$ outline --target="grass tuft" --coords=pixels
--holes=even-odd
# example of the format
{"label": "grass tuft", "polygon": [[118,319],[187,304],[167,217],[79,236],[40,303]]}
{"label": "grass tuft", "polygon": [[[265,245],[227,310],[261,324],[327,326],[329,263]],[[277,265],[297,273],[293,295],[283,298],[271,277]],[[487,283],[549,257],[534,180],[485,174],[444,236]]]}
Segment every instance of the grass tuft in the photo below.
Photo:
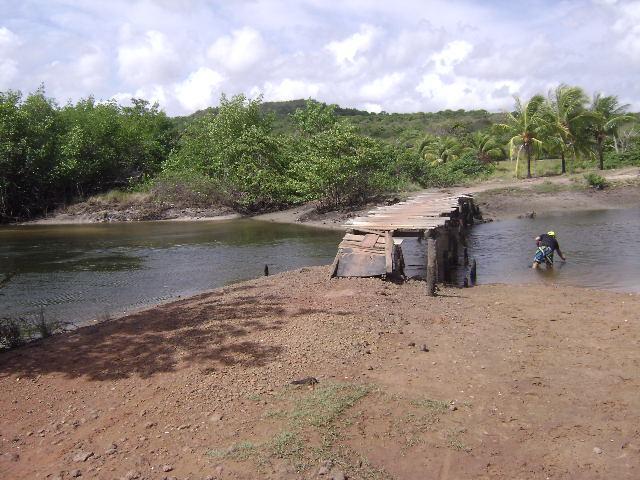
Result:
{"label": "grass tuft", "polygon": [[369,386],[349,384],[330,384],[315,389],[311,395],[301,399],[297,402],[290,415],[295,425],[302,427],[308,425],[320,428],[325,428],[330,427],[337,418],[345,411],[370,392],[371,388]]}

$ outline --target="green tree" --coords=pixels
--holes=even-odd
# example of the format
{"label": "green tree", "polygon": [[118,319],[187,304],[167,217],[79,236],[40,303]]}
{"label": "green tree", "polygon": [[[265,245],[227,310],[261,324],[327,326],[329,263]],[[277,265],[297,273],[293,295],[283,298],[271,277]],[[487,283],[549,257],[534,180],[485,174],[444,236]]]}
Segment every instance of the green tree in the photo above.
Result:
{"label": "green tree", "polygon": [[382,141],[358,135],[355,127],[343,122],[336,122],[333,126],[297,143],[298,147],[291,169],[291,175],[295,178],[305,198],[319,200],[322,208],[329,209],[350,205],[363,203],[376,195],[396,189],[400,177],[396,170],[397,153],[394,147]]}
{"label": "green tree", "polygon": [[497,140],[494,136],[487,132],[476,132],[467,137],[467,142],[466,151],[473,153],[478,161],[483,163],[487,163],[501,157],[503,153]]}
{"label": "green tree", "polygon": [[586,108],[588,98],[583,90],[579,87],[562,84],[549,92],[546,107],[548,119],[548,136],[550,142],[560,154],[561,160],[561,174],[566,173],[566,158],[569,154],[575,159],[579,153],[584,153],[588,151],[588,138],[586,130],[590,119],[590,115]]}
{"label": "green tree", "polygon": [[505,133],[509,137],[509,153],[511,159],[516,152],[516,176],[518,171],[519,159],[520,152],[524,149],[527,159],[527,178],[531,178],[531,160],[532,154],[542,146],[544,136],[548,126],[545,117],[545,112],[544,107],[545,99],[540,95],[534,95],[528,102],[522,103],[519,97],[515,97],[515,111],[506,115],[506,123],[502,123],[496,124],[496,129],[500,132]]}
{"label": "green tree", "polygon": [[422,158],[431,164],[445,163],[449,161],[456,160],[462,153],[462,147],[456,138],[447,136],[427,136],[420,145],[419,152]]}
{"label": "green tree", "polygon": [[271,117],[262,113],[260,99],[249,100],[241,94],[229,99],[223,95],[217,113],[206,114],[189,126],[179,141],[176,148],[163,167],[165,171],[188,171],[205,175],[215,181],[222,194],[229,204],[241,210],[250,211],[261,210],[287,204],[291,201],[291,188],[287,177],[288,157],[284,155],[280,139],[272,134]]}
{"label": "green tree", "polygon": [[616,96],[604,96],[600,93],[596,93],[593,98],[590,109],[590,124],[589,129],[593,136],[599,161],[599,169],[604,169],[604,145],[607,138],[615,134],[620,125],[635,120],[635,116],[625,113],[629,105],[621,105]]}
{"label": "green tree", "polygon": [[325,131],[334,126],[337,120],[335,112],[337,106],[333,104],[329,105],[309,99],[305,103],[305,108],[298,108],[291,116],[300,132],[307,135],[311,135]]}

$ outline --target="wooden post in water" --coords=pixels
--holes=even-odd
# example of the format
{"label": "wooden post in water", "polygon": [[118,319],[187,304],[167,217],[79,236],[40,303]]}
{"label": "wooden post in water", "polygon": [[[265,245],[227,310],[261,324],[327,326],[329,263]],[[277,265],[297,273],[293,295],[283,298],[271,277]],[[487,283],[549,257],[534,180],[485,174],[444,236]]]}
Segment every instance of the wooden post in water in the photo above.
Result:
{"label": "wooden post in water", "polygon": [[468,251],[467,247],[464,247],[463,256],[464,254],[464,266],[468,266],[469,264],[469,260]]}
{"label": "wooden post in water", "polygon": [[449,250],[444,250],[442,254],[443,273],[442,282],[447,283],[449,282],[449,267],[450,265]]}
{"label": "wooden post in water", "polygon": [[427,245],[426,288],[428,296],[436,296],[437,267],[437,239],[435,231],[429,231],[427,239]]}
{"label": "wooden post in water", "polygon": [[472,261],[471,265],[470,274],[470,278],[471,282],[475,285],[476,284],[477,272],[477,263],[475,257]]}

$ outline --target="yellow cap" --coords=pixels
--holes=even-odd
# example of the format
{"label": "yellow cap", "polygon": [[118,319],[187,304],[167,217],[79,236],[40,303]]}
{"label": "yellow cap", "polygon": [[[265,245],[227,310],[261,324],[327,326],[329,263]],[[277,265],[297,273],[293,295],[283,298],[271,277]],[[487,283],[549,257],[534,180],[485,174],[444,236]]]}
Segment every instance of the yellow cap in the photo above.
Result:
{"label": "yellow cap", "polygon": [[554,231],[550,231],[546,233],[548,234],[547,235],[551,236],[555,236],[555,232]]}

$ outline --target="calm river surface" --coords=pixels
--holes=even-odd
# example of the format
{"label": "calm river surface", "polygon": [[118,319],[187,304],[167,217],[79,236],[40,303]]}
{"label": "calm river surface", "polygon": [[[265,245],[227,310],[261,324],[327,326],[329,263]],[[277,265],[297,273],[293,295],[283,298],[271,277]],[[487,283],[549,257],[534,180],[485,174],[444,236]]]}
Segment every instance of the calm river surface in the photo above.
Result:
{"label": "calm river surface", "polygon": [[[92,319],[112,317],[134,309],[262,275],[265,263],[273,273],[305,266],[329,264],[335,255],[342,232],[247,220],[233,220],[222,222],[155,222],[53,226],[39,225],[0,227],[0,281],[9,273],[16,272],[0,291],[0,315],[33,317],[42,309],[47,317],[82,324]],[[508,220],[474,226],[470,236],[470,254],[478,260],[478,283],[555,283],[640,293],[640,209],[551,214],[531,220]],[[535,249],[533,237],[549,230],[555,230],[568,262],[563,264],[557,257],[554,270],[533,271],[529,267]]]}
{"label": "calm river surface", "polygon": [[[474,226],[470,236],[470,255],[478,260],[478,283],[532,283],[543,282],[621,291],[640,292],[640,209],[624,209],[558,213],[539,216],[534,219],[508,220]],[[550,230],[555,231],[562,251],[569,260],[564,264],[556,254],[554,268],[548,271],[544,268],[535,271],[529,268],[535,251],[534,237]]]}
{"label": "calm river surface", "polygon": [[96,318],[112,317],[134,309],[263,275],[264,265],[268,263],[270,274],[306,266],[332,263],[342,232],[248,220],[233,220],[220,222],[154,222],[50,226],[36,225],[0,227],[0,281],[11,272],[16,273],[0,291],[0,315],[33,317],[43,309],[45,315],[59,320],[80,323]]}

